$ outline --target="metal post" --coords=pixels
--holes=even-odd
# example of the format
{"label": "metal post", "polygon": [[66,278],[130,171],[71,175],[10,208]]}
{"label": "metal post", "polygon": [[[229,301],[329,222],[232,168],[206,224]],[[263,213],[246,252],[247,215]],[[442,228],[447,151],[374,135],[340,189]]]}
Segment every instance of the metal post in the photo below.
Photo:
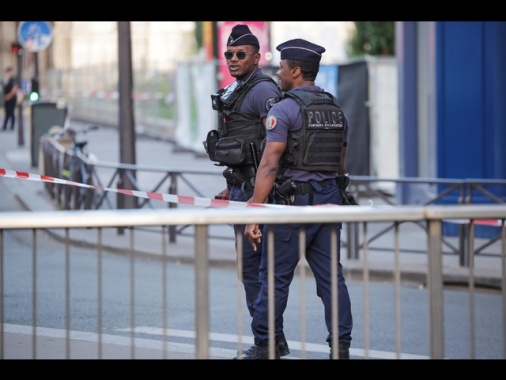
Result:
{"label": "metal post", "polygon": [[442,247],[442,228],[440,220],[429,220],[428,231],[429,231],[428,252],[428,266],[427,281],[429,293],[429,323],[430,345],[430,359],[443,359],[444,355],[444,327],[443,292]]}
{"label": "metal post", "polygon": [[[22,101],[18,106],[18,146],[24,146],[24,134],[23,105]],[[17,82],[19,87],[21,88],[22,77],[23,55],[24,49],[20,49],[17,55]]]}
{"label": "metal post", "polygon": [[[177,194],[178,190],[177,189],[177,184],[178,174],[173,172],[172,174],[171,172],[171,180],[168,192],[170,193],[168,194]],[[170,226],[169,227],[169,240],[172,244],[176,242],[177,230],[177,226],[173,225],[172,225]],[[170,202],[168,206],[169,209],[176,208],[177,208],[177,203]]]}
{"label": "metal post", "polygon": [[358,225],[355,221],[346,223],[346,227],[347,257],[349,259],[358,260],[360,256],[359,238],[358,233],[359,233],[358,229]]}
{"label": "metal post", "polygon": [[[118,127],[120,142],[120,163],[136,164],[135,143],[135,130],[133,102],[133,81],[132,68],[131,47],[130,22],[119,21],[118,26],[119,68],[119,127]],[[138,207],[138,202],[136,197],[125,197],[122,207],[134,209]],[[135,185],[124,175],[121,181],[124,189],[133,190]],[[132,175],[135,180],[136,172],[132,170]]]}
{"label": "metal post", "polygon": [[208,256],[208,225],[195,225],[195,237],[194,241],[195,247],[195,277],[196,283],[195,296],[196,308],[196,359],[208,359],[209,347],[208,337],[209,335],[209,283],[208,274],[209,269]]}

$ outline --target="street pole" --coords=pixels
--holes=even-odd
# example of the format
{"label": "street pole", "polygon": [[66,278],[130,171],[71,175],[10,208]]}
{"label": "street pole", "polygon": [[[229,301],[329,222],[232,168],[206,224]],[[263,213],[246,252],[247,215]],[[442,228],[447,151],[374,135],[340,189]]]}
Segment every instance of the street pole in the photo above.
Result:
{"label": "street pole", "polygon": [[[23,103],[25,102],[20,102],[18,105],[18,147],[24,146],[24,132]],[[22,80],[23,56],[25,48],[18,50],[17,59],[17,82],[20,89],[22,85]],[[16,23],[16,30],[17,32],[19,22],[18,20]]]}
{"label": "street pole", "polygon": [[34,52],[33,54],[34,60],[34,78],[37,80],[39,80],[39,56],[38,52]]}
{"label": "street pole", "polygon": [[[18,146],[24,146],[24,138],[23,107],[23,103],[25,102],[20,102],[18,105]],[[17,62],[18,67],[17,74],[18,72],[17,82],[19,87],[21,88],[22,74],[22,53],[18,54],[17,58],[18,64]],[[23,49],[19,50],[23,52]]]}
{"label": "street pole", "polygon": [[[118,24],[118,40],[119,90],[119,124],[118,129],[119,133],[120,159],[121,163],[131,164],[136,165],[135,142],[135,129],[133,99],[133,86],[132,63],[130,22],[120,21]],[[118,209],[138,208],[137,197],[127,196],[122,194],[118,194]],[[132,182],[126,175],[125,171],[121,171],[118,186],[129,190],[135,190]],[[134,170],[131,174],[135,181],[136,175]]]}

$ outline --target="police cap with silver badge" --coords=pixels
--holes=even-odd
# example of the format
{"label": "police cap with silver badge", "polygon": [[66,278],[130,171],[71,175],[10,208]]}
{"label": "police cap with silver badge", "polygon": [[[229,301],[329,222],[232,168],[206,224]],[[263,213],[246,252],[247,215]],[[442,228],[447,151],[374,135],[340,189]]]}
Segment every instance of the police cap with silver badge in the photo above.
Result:
{"label": "police cap with silver badge", "polygon": [[252,33],[248,26],[240,24],[234,26],[227,40],[227,46],[255,45],[259,48],[259,42],[256,36],[252,34]]}
{"label": "police cap with silver badge", "polygon": [[312,62],[319,63],[321,59],[321,54],[327,50],[324,47],[317,45],[303,39],[293,39],[280,44],[276,48],[281,54],[281,59],[289,59],[307,61]]}

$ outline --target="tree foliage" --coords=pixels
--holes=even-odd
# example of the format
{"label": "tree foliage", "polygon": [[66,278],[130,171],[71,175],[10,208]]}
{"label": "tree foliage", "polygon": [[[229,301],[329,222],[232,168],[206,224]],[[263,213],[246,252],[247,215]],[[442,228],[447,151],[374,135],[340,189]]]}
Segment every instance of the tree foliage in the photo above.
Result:
{"label": "tree foliage", "polygon": [[203,23],[205,22],[200,21],[196,21],[195,24],[195,36],[197,47],[197,49],[201,50],[200,49],[203,45]]}
{"label": "tree foliage", "polygon": [[356,23],[355,21],[356,31],[349,43],[349,55],[353,57],[365,55],[395,55],[395,22],[391,21],[373,22],[367,22],[361,21]]}

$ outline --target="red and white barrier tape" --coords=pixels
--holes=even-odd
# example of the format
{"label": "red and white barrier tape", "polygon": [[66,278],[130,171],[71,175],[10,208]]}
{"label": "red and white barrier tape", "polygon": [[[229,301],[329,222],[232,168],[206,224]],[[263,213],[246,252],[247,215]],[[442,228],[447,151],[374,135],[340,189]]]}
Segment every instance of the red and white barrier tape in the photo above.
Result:
{"label": "red and white barrier tape", "polygon": [[94,189],[104,191],[114,192],[137,197],[173,203],[191,205],[204,207],[223,208],[238,208],[261,207],[280,207],[282,208],[294,206],[289,206],[273,204],[263,204],[242,202],[189,196],[139,191],[123,189],[107,188],[99,186],[89,185],[72,181],[41,175],[4,169],[0,168],[0,176],[11,178],[22,179],[39,182],[47,182]]}

